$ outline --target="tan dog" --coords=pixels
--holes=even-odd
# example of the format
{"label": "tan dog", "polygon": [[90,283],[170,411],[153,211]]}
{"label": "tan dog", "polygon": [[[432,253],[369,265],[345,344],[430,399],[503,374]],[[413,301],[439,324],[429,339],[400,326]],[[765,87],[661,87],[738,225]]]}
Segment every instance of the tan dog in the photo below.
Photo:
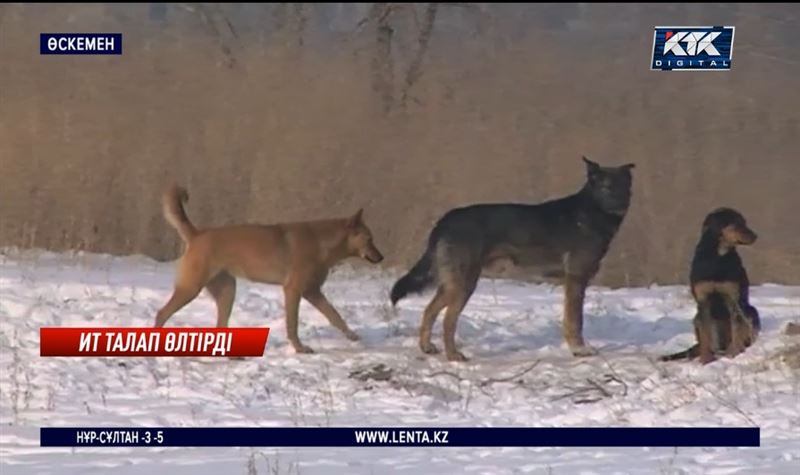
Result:
{"label": "tan dog", "polygon": [[349,327],[321,291],[330,269],[337,263],[349,257],[361,257],[372,263],[382,262],[383,257],[374,244],[371,232],[362,219],[362,209],[348,218],[266,225],[244,224],[199,230],[189,221],[182,204],[189,199],[187,190],[173,184],[162,196],[164,218],[176,229],[187,247],[178,264],[174,294],[157,315],[155,326],[162,327],[173,314],[195,298],[204,287],[215,300],[218,312],[217,327],[227,327],[235,295],[237,277],[255,282],[282,285],[284,290],[287,334],[288,339],[297,353],[313,353],[312,349],[300,342],[298,335],[298,311],[301,298],[305,298],[350,340],[358,340],[358,336]]}

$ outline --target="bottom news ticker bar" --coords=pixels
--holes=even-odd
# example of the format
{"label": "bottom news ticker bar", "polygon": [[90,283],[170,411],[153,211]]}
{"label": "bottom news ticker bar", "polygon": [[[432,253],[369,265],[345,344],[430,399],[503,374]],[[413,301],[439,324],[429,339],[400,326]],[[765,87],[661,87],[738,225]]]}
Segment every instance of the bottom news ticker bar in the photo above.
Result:
{"label": "bottom news ticker bar", "polygon": [[440,446],[465,447],[760,447],[760,429],[756,427],[704,428],[524,428],[517,427],[479,428],[390,427],[282,428],[183,428],[158,427],[154,428],[128,427],[48,427],[40,429],[40,446],[45,447],[146,447],[150,446],[173,447],[327,447],[394,446],[403,447]]}

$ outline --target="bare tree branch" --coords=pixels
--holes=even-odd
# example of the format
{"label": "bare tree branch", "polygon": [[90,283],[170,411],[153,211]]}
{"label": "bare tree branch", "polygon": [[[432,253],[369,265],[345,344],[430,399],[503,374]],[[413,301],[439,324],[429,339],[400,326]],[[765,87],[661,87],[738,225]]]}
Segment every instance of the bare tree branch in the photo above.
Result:
{"label": "bare tree branch", "polygon": [[429,46],[435,23],[438,7],[438,3],[430,3],[426,8],[421,29],[420,28],[418,39],[418,46],[415,55],[410,64],[406,74],[404,86],[401,94],[401,98],[400,102],[402,107],[406,107],[409,91],[422,75],[422,65],[424,58]]}
{"label": "bare tree branch", "polygon": [[485,386],[491,384],[503,382],[509,382],[520,378],[534,369],[541,361],[537,360],[526,368],[518,373],[512,375],[504,378],[490,378],[486,380],[481,381],[477,384],[480,386]]}
{"label": "bare tree branch", "polygon": [[394,65],[392,51],[392,39],[394,31],[389,21],[393,8],[392,4],[384,3],[375,3],[370,12],[371,21],[375,26],[375,48],[372,60],[372,72],[373,88],[381,98],[383,114],[388,114],[392,109],[394,102]]}
{"label": "bare tree branch", "polygon": [[510,382],[516,380],[533,370],[541,362],[538,360],[519,372],[503,378],[491,378],[475,381],[464,378],[459,374],[444,370],[431,373],[425,376],[431,377],[442,376],[442,375],[451,377],[460,381],[467,381],[474,382],[479,387],[484,387],[495,383]]}
{"label": "bare tree branch", "polygon": [[306,4],[301,3],[292,4],[293,10],[293,33],[295,34],[297,43],[300,47],[304,45],[305,30],[307,25]]}
{"label": "bare tree branch", "polygon": [[212,7],[205,4],[198,4],[194,5],[186,4],[178,4],[179,7],[191,13],[199,15],[206,26],[210,29],[213,36],[215,37],[224,56],[226,65],[230,68],[234,67],[237,62],[231,47],[224,37],[220,29],[217,25],[218,18],[227,25],[227,29],[234,40],[238,41],[239,37],[232,23],[220,6],[216,5]]}

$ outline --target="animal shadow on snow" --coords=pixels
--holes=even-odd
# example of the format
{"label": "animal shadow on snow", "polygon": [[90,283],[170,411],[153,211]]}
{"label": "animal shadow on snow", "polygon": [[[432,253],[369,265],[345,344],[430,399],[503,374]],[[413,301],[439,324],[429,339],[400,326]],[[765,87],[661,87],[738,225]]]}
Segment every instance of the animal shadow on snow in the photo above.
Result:
{"label": "animal shadow on snow", "polygon": [[[510,356],[520,351],[529,352],[562,350],[567,354],[566,348],[562,348],[561,323],[561,314],[531,314],[525,317],[529,320],[539,320],[536,324],[520,325],[520,317],[516,317],[515,322],[518,332],[506,327],[503,331],[496,331],[494,327],[505,327],[502,322],[494,321],[488,322],[482,319],[480,314],[471,313],[467,307],[459,322],[463,327],[456,336],[463,342],[465,350],[478,360],[489,357]],[[693,336],[690,317],[679,316],[665,316],[653,321],[644,321],[626,314],[613,312],[604,314],[596,314],[586,311],[584,322],[584,333],[588,343],[603,352],[611,352],[633,347],[658,346],[680,335]],[[656,355],[657,349],[650,350]],[[439,332],[434,338],[441,337]]]}
{"label": "animal shadow on snow", "polygon": [[[467,306],[460,318],[456,337],[473,361],[506,356],[512,357],[521,352],[567,352],[561,335],[562,305],[536,304],[527,309],[518,306],[506,307],[499,303],[496,309],[482,307],[478,308]],[[695,310],[678,306],[668,313],[655,319],[643,319],[637,315],[637,309],[595,309],[588,304],[585,308],[584,331],[588,343],[601,351],[608,352],[639,347],[655,346],[651,351],[657,355],[661,345],[680,335],[685,335],[688,341],[692,336],[691,315],[687,312]],[[396,317],[399,331],[394,335],[386,337],[384,332],[385,341],[400,338],[413,340],[412,351],[418,351],[416,341],[418,334],[421,309],[416,307],[400,309]],[[434,326],[433,341],[440,347],[442,336],[442,320],[441,315]],[[381,337],[376,333],[370,332],[370,345],[378,349]]]}

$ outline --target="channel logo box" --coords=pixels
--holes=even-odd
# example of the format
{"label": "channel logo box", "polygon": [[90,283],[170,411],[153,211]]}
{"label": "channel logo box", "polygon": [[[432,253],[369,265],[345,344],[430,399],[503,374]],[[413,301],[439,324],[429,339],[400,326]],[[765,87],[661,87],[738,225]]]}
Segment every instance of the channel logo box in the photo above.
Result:
{"label": "channel logo box", "polygon": [[732,52],[735,28],[731,26],[709,26],[697,27],[673,26],[671,27],[655,27],[651,70],[674,71],[730,71],[732,62]]}

